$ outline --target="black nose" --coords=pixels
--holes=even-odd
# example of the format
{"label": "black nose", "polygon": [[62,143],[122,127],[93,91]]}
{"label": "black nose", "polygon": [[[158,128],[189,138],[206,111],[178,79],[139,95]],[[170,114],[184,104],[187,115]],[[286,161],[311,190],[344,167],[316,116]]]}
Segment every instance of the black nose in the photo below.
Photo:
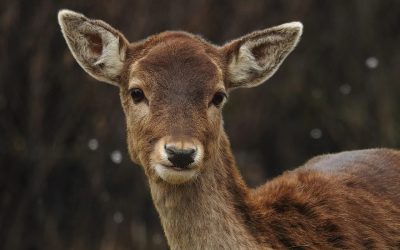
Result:
{"label": "black nose", "polygon": [[165,150],[167,154],[168,160],[176,167],[181,168],[185,168],[194,162],[194,158],[196,151],[196,150],[191,148],[187,149],[180,149],[173,145],[165,145]]}

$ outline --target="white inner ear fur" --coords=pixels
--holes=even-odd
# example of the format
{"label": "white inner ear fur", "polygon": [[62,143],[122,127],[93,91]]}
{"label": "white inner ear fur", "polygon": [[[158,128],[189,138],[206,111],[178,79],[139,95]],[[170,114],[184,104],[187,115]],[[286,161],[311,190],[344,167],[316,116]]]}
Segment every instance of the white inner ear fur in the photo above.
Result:
{"label": "white inner ear fur", "polygon": [[258,72],[263,71],[263,67],[258,64],[251,50],[248,46],[244,45],[242,45],[239,50],[238,56],[231,59],[233,60],[229,63],[228,70],[230,79],[235,82],[244,82],[248,81],[249,76],[249,72],[253,71],[254,70]]}
{"label": "white inner ear fur", "polygon": [[111,33],[106,31],[101,31],[102,45],[102,52],[100,56],[94,64],[96,66],[102,64],[106,72],[110,77],[114,78],[120,74],[123,68],[126,53],[126,47],[124,46],[120,52],[119,38],[115,36]]}
{"label": "white inner ear fur", "polygon": [[[265,81],[275,73],[284,60],[296,46],[302,34],[302,24],[299,22],[291,22],[265,30],[265,36],[257,35],[254,39],[250,33],[249,38],[245,37],[243,39],[245,40],[240,47],[237,55],[233,56],[228,66],[228,70],[231,81],[238,83],[237,87],[252,87],[257,86]],[[263,44],[267,45],[265,52],[260,58],[256,58],[252,51],[255,48]],[[252,79],[251,74],[257,73],[262,76]]]}
{"label": "white inner ear fur", "polygon": [[[120,46],[120,38],[114,33],[106,29],[108,25],[100,21],[93,21],[87,18],[83,15],[69,10],[63,10],[59,12],[58,17],[59,22],[63,34],[72,54],[79,64],[85,71],[98,80],[117,85],[119,83],[115,81],[122,71],[125,59],[126,51],[126,46]],[[91,47],[92,40],[91,42],[87,36],[94,35],[101,37],[101,53],[99,54],[93,52]],[[105,27],[99,24],[102,23]]]}

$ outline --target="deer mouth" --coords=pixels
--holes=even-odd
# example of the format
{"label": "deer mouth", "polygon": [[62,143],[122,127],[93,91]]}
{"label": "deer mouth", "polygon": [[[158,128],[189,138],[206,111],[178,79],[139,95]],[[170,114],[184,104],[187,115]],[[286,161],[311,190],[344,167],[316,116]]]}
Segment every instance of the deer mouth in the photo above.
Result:
{"label": "deer mouth", "polygon": [[169,183],[174,184],[181,184],[189,181],[195,178],[199,173],[198,169],[192,166],[183,167],[171,165],[157,164],[154,167],[156,173],[160,178]]}
{"label": "deer mouth", "polygon": [[174,169],[172,170],[179,171],[188,171],[192,170],[193,166],[187,166],[171,165],[163,165],[167,168]]}
{"label": "deer mouth", "polygon": [[176,171],[184,171],[189,170],[191,169],[179,167],[173,166],[168,167]]}

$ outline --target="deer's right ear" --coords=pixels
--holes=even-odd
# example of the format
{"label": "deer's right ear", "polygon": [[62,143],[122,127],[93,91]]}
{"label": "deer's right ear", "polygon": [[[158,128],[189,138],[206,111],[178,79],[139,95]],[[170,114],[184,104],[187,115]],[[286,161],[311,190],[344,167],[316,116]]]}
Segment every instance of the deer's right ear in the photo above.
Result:
{"label": "deer's right ear", "polygon": [[103,21],[89,19],[83,15],[69,10],[61,10],[58,14],[58,20],[64,37],[74,57],[83,69],[92,76],[98,80],[119,86],[120,78],[125,62],[128,42],[124,36],[118,31]]}

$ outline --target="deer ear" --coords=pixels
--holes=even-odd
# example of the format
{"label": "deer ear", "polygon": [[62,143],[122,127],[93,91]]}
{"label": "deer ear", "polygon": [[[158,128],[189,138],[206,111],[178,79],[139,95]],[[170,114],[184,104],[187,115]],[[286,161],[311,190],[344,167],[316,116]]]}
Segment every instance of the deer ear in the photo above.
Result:
{"label": "deer ear", "polygon": [[79,64],[85,71],[98,80],[109,83],[114,85],[118,85],[120,81],[120,77],[125,61],[128,42],[122,34],[103,21],[89,19],[83,15],[69,10],[61,10],[58,14],[58,20],[64,37],[72,54]]}
{"label": "deer ear", "polygon": [[227,73],[226,75],[228,88],[243,87],[252,87],[257,86],[265,81],[273,75],[290,52],[294,49],[298,42],[302,33],[303,25],[299,22],[292,22],[266,29],[261,31],[257,31],[233,41],[222,47],[223,52],[226,58],[227,64]]}

